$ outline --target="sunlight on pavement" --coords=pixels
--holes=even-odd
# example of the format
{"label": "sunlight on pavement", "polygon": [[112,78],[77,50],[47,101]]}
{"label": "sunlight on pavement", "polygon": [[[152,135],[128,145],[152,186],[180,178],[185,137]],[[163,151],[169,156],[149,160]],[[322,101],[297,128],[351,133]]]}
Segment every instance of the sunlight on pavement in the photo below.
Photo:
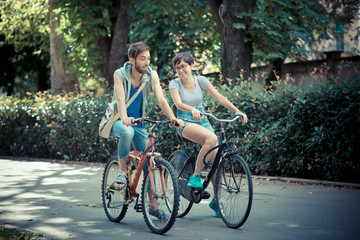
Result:
{"label": "sunlight on pavement", "polygon": [[43,199],[49,200],[51,199],[63,201],[76,202],[80,200],[72,200],[68,197],[62,196],[55,195],[57,196],[55,196],[44,194],[29,192],[30,193],[26,193],[20,194],[19,193],[18,198],[23,199],[38,199],[45,200]]}
{"label": "sunlight on pavement", "polygon": [[49,224],[57,224],[61,223],[62,224],[67,223],[71,223],[73,220],[70,218],[60,217],[62,218],[56,218],[50,219],[46,221]]}
{"label": "sunlight on pavement", "polygon": [[[98,222],[77,220],[77,214],[84,212],[87,214],[93,214],[94,208],[79,208],[77,203],[84,202],[84,194],[91,194],[86,199],[94,204],[81,204],[81,206],[95,206],[100,205],[100,191],[99,187],[94,185],[99,183],[99,178],[93,177],[99,175],[99,166],[92,167],[72,164],[67,165],[58,163],[48,162],[37,162],[9,160],[2,159],[0,162],[0,218],[3,221],[20,224],[23,228],[30,228],[34,231],[40,232],[46,235],[55,236],[60,239],[77,239],[76,232],[72,227],[79,228],[84,232],[91,234],[101,234],[104,230],[98,227]],[[70,214],[76,212],[75,216]],[[94,199],[93,196],[99,196]],[[75,233],[70,230],[71,228]]]}
{"label": "sunlight on pavement", "polygon": [[84,180],[80,179],[73,179],[57,177],[51,177],[44,179],[42,185],[49,185],[62,184],[66,184],[78,182],[82,182]]}
{"label": "sunlight on pavement", "polygon": [[18,194],[22,192],[22,190],[18,189],[11,188],[11,189],[6,190],[2,189],[0,193],[0,197],[5,197],[14,195]]}
{"label": "sunlight on pavement", "polygon": [[49,207],[43,206],[32,206],[30,201],[29,204],[21,204],[13,205],[13,202],[8,202],[6,203],[2,202],[2,205],[7,205],[6,210],[7,211],[33,211],[40,210],[49,209]]}
{"label": "sunlight on pavement", "polygon": [[70,170],[62,173],[61,175],[67,176],[76,175],[91,175],[95,174],[92,172],[97,171],[92,168],[84,168],[80,170]]}
{"label": "sunlight on pavement", "polygon": [[28,214],[18,213],[15,215],[11,214],[11,216],[8,216],[8,220],[16,219],[14,220],[18,221],[21,221],[30,222],[34,220],[35,219],[41,218],[41,216],[40,215]]}
{"label": "sunlight on pavement", "polygon": [[[100,185],[104,169],[100,165],[82,164],[68,164],[53,162],[23,161],[0,159],[0,222],[37,232],[47,236],[62,240],[83,239],[156,239],[160,237],[148,230],[141,214],[136,213],[133,209],[129,209],[124,220],[119,223],[114,223],[108,220],[103,210]],[[270,181],[254,181],[254,197],[253,208],[248,222],[238,230],[234,230],[224,227],[222,220],[214,217],[212,210],[207,206],[211,199],[204,200],[195,205],[187,217],[182,219],[177,219],[175,224],[167,236],[173,239],[201,239],[201,236],[193,233],[210,234],[210,239],[261,239],[265,240],[282,239],[317,239],[321,240],[346,239],[355,239],[348,236],[358,236],[359,208],[360,189],[342,189],[318,185],[300,184],[268,180]],[[141,195],[142,177],[136,191]],[[213,188],[209,187],[210,193],[213,197]],[[267,184],[256,184],[259,182]],[[131,208],[136,204],[132,203]]]}
{"label": "sunlight on pavement", "polygon": [[272,223],[268,223],[268,225],[273,226],[281,226],[289,228],[297,228],[301,226],[299,224],[284,222],[274,222]]}
{"label": "sunlight on pavement", "polygon": [[97,228],[93,227],[98,225],[98,223],[97,222],[91,221],[79,221],[78,220],[77,225],[79,228],[84,228],[85,231],[89,233],[100,233],[104,231],[100,228]]}

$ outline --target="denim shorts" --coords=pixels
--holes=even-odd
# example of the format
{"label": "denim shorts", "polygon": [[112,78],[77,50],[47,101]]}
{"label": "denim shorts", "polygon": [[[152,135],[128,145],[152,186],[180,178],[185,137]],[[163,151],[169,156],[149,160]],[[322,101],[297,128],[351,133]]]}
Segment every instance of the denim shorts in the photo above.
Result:
{"label": "denim shorts", "polygon": [[[214,132],[214,130],[209,121],[207,117],[205,116],[199,121],[195,121],[195,119],[193,117],[191,112],[186,112],[178,109],[178,114],[177,118],[178,118],[184,121],[184,128],[182,129],[178,129],[178,133],[181,137],[182,135],[182,131],[185,127],[191,123],[194,123],[200,125],[213,132]],[[204,108],[202,107],[196,107],[200,112],[204,112]]]}

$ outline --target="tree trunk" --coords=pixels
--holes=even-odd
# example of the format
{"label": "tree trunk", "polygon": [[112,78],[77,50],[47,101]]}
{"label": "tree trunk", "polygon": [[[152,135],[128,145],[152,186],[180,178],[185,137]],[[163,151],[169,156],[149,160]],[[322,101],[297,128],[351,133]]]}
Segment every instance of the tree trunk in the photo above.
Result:
{"label": "tree trunk", "polygon": [[53,19],[54,17],[53,11],[55,4],[60,0],[49,0],[50,34],[50,52],[51,74],[50,78],[51,80],[51,91],[52,95],[54,95],[71,92],[75,92],[79,91],[78,77],[74,74],[70,74],[66,73],[66,68],[68,64],[63,57],[60,57],[60,53],[62,45],[62,41],[61,37],[57,36],[56,29],[59,25],[59,19]]}
{"label": "tree trunk", "polygon": [[[214,17],[221,35],[221,69],[224,82],[229,84],[230,82],[235,83],[237,79],[242,75],[243,79],[248,79],[251,74],[251,67],[253,50],[251,41],[245,42],[245,36],[246,30],[250,26],[251,21],[250,18],[244,18],[240,19],[236,15],[243,12],[253,12],[255,7],[256,0],[242,0],[244,1],[236,0],[237,1],[229,0],[208,0],[213,11]],[[241,23],[245,25],[246,29],[238,29],[233,27],[233,23]]]}
{"label": "tree trunk", "polygon": [[[114,24],[114,26],[111,37],[103,36],[99,35],[95,36],[102,55],[103,65],[101,71],[102,75],[105,79],[109,86],[109,87],[113,87],[113,76],[114,72],[124,64],[126,57],[126,46],[130,30],[132,5],[132,0],[116,0],[113,5],[117,10],[117,15]],[[101,18],[104,16],[99,8],[95,14],[96,18]],[[94,3],[99,5],[98,0],[93,0]]]}
{"label": "tree trunk", "polygon": [[269,72],[267,77],[265,80],[266,85],[269,86],[273,85],[274,82],[278,80],[277,79],[278,77],[282,77],[282,71],[284,60],[280,58],[275,58],[277,59],[273,59],[269,60],[270,72]]}
{"label": "tree trunk", "polygon": [[[2,87],[7,90],[7,95],[9,96],[13,94],[15,85],[16,70],[16,66],[12,63],[11,58],[16,55],[15,54],[15,50],[13,45],[5,44],[1,46],[0,47],[0,94],[2,94]],[[2,36],[0,36],[0,42],[5,42],[5,38],[2,34]]]}
{"label": "tree trunk", "polygon": [[37,90],[40,91],[44,91],[49,89],[48,83],[49,75],[48,69],[46,65],[45,66],[44,61],[39,60],[37,63],[38,69],[38,83]]}

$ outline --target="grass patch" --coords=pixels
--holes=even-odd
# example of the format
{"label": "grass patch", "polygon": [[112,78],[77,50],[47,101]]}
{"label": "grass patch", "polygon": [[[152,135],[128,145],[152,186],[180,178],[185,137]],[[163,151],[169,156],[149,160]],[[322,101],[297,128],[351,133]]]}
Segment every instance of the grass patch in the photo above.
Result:
{"label": "grass patch", "polygon": [[9,225],[5,225],[3,224],[1,225],[0,226],[0,240],[53,240],[52,238],[46,237],[40,234],[39,235],[28,231],[17,229],[14,227]]}

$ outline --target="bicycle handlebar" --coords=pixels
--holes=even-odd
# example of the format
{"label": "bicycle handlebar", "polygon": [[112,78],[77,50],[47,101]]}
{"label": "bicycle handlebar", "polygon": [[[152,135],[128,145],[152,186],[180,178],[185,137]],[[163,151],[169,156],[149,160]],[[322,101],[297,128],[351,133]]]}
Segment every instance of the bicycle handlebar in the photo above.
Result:
{"label": "bicycle handlebar", "polygon": [[221,122],[225,122],[228,123],[233,122],[240,118],[242,119],[242,116],[238,115],[236,116],[232,119],[220,119],[214,116],[213,114],[209,113],[201,113],[201,115],[207,116],[212,118],[217,121]]}
{"label": "bicycle handlebar", "polygon": [[133,123],[139,123],[148,122],[152,124],[159,125],[170,123],[170,125],[174,126],[178,126],[178,124],[176,120],[175,119],[171,120],[168,119],[159,121],[160,120],[153,120],[146,117],[144,117],[140,118],[134,119]]}

